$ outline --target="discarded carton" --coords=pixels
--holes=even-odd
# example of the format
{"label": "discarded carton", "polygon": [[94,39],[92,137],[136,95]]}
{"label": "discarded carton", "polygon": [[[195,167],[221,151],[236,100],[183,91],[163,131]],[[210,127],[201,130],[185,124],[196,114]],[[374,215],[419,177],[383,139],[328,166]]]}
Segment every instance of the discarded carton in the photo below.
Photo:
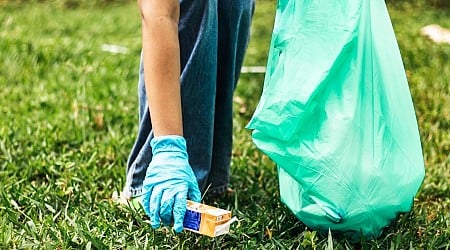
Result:
{"label": "discarded carton", "polygon": [[229,232],[230,224],[237,220],[235,217],[231,218],[231,211],[226,210],[191,201],[188,201],[186,214],[184,220],[184,229],[212,237],[214,237],[225,234]]}

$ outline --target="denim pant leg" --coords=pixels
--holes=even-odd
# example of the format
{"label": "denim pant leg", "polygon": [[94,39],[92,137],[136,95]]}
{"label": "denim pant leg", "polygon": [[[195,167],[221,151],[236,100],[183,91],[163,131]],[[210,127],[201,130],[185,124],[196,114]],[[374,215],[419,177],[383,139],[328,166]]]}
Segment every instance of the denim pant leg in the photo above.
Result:
{"label": "denim pant leg", "polygon": [[[202,191],[211,183],[211,192],[220,192],[226,189],[228,183],[231,153],[232,125],[232,96],[242,61],[248,38],[249,17],[241,18],[248,21],[239,21],[242,16],[250,16],[250,8],[244,8],[249,1],[233,1],[233,8],[218,8],[218,0],[181,0],[179,30],[181,65],[181,88],[184,137],[186,138],[190,165],[193,169]],[[151,160],[151,150],[149,142],[153,136],[146,97],[142,58],[141,58],[138,92],[139,98],[139,128],[137,138],[128,159],[126,183],[124,190],[124,194],[131,197],[140,195],[147,167]],[[219,42],[219,38],[227,39],[227,42]],[[224,10],[233,12],[222,15]],[[218,67],[218,59],[223,61]]]}
{"label": "denim pant leg", "polygon": [[145,177],[147,168],[152,158],[152,153],[150,145],[150,141],[153,137],[150,117],[146,95],[145,83],[144,79],[143,56],[141,52],[141,56],[139,70],[138,90],[139,110],[139,123],[137,136],[132,149],[128,157],[126,173],[126,182],[123,191],[123,195],[129,198],[141,195],[142,191],[143,181]]}
{"label": "denim pant leg", "polygon": [[233,118],[232,116],[233,94],[238,80],[246,49],[249,41],[251,21],[254,9],[254,0],[218,0],[218,42],[217,89],[215,103],[214,134],[212,162],[208,182],[212,186],[208,193],[221,193],[225,191],[229,180],[232,149]]}

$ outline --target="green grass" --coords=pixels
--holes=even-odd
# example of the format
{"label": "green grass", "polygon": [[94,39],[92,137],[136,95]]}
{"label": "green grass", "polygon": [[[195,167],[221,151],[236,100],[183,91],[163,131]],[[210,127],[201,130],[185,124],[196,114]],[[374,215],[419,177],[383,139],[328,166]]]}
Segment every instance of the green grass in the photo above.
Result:
{"label": "green grass", "polygon": [[[249,131],[243,129],[256,106],[262,88],[263,76],[256,74],[242,75],[235,99],[235,142],[231,184],[236,192],[232,196],[217,200],[206,200],[210,204],[231,210],[241,221],[233,225],[231,234],[213,239],[188,232],[177,234],[166,228],[151,230],[146,217],[130,209],[117,206],[110,201],[111,194],[123,186],[126,159],[132,145],[137,128],[137,71],[140,49],[140,19],[135,3],[100,8],[66,9],[55,3],[3,4],[0,13],[0,145],[0,249],[106,248],[199,249],[233,248],[238,249],[332,249],[407,249],[450,249],[450,66],[450,45],[436,45],[420,36],[419,28],[430,23],[437,23],[450,28],[450,10],[431,7],[421,0],[413,2],[405,1],[390,4],[390,11],[406,67],[420,127],[426,165],[427,175],[412,212],[402,216],[387,229],[379,239],[356,244],[334,236],[330,245],[328,237],[307,229],[280,203],[274,164],[257,150],[251,141]],[[246,58],[245,65],[265,65],[276,2],[259,0],[257,6],[252,33],[252,39]],[[129,54],[111,54],[101,50],[101,44],[117,44],[129,48]]]}

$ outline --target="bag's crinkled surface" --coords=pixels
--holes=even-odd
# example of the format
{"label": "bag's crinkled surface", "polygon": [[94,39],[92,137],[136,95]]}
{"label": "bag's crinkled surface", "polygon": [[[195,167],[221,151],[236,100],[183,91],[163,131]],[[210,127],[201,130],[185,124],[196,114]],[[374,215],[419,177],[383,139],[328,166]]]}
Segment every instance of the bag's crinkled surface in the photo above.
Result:
{"label": "bag's crinkled surface", "polygon": [[253,143],[278,164],[279,171],[281,199],[301,221],[315,230],[336,230],[355,238],[362,236],[377,237],[400,213],[410,211],[415,196],[424,178],[424,163],[416,118],[400,53],[384,0],[279,0],[262,97],[252,119],[247,127],[253,130]]}

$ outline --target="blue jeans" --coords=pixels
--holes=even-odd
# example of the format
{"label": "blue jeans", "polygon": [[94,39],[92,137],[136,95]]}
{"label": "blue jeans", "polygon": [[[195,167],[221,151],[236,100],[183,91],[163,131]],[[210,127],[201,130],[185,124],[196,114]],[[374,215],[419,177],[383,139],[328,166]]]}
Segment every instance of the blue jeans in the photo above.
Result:
{"label": "blue jeans", "polygon": [[[238,79],[249,37],[249,32],[254,6],[254,0],[180,0],[180,11],[179,34],[181,65],[181,92],[184,136],[186,140],[190,164],[195,174],[202,193],[209,185],[208,194],[222,193],[226,190],[229,181],[232,143],[232,97]],[[124,195],[130,197],[140,196],[142,192],[142,184],[146,174],[146,170],[152,158],[150,143],[153,136],[145,87],[143,65],[141,56],[138,87],[139,107],[139,128],[136,140],[128,159]]]}

